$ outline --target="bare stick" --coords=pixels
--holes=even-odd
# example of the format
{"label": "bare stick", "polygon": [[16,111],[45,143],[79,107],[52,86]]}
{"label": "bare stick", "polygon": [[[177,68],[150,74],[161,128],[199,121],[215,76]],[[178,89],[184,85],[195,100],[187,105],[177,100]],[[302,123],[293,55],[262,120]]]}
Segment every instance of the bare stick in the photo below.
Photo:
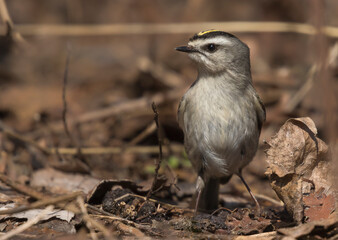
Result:
{"label": "bare stick", "polygon": [[128,146],[133,146],[140,142],[152,133],[156,128],[156,126],[154,122],[147,127],[147,128],[134,138],[126,145]]}
{"label": "bare stick", "polygon": [[70,194],[53,197],[46,198],[39,201],[33,203],[27,206],[21,206],[14,208],[2,210],[0,210],[0,215],[11,214],[21,212],[32,209],[39,208],[49,205],[54,205],[63,202],[69,201],[77,197],[78,196],[84,194],[81,192],[75,192]]}
{"label": "bare stick", "polygon": [[138,239],[143,239],[145,238],[145,234],[143,232],[136,228],[125,224],[121,222],[114,222],[113,224],[119,231],[124,233],[126,234],[130,234]]}
{"label": "bare stick", "polygon": [[[125,147],[93,147],[81,148],[81,154],[86,155],[109,154],[121,154],[125,153],[142,154],[154,154],[158,153],[158,147],[156,146],[133,146],[127,147],[129,146]],[[57,153],[65,155],[75,155],[78,153],[76,148],[50,148],[51,155],[52,154],[57,154]],[[163,146],[163,153],[167,153],[171,152],[178,153],[183,153],[184,149],[183,145],[179,144],[171,144],[170,147],[170,152],[168,147],[167,146]]]}
{"label": "bare stick", "polygon": [[8,178],[6,175],[2,174],[0,174],[0,181],[1,181],[15,190],[28,196],[32,197],[36,199],[42,199],[46,197],[45,195],[39,192],[34,189],[24,185],[20,184],[17,183]]}
{"label": "bare stick", "polygon": [[68,74],[70,55],[70,50],[68,46],[67,51],[67,53],[65,69],[64,74],[63,80],[62,97],[63,104],[62,119],[63,124],[65,132],[69,139],[74,143],[73,138],[69,130],[67,122],[67,116],[66,118],[67,112],[67,106],[66,95],[66,91],[68,79]]}
{"label": "bare stick", "polygon": [[[317,29],[313,25],[300,23],[278,22],[260,22],[230,21],[228,22],[207,22],[185,23],[141,24],[143,23],[125,24],[119,24],[73,25],[69,24],[65,25],[37,24],[16,24],[16,28],[22,35],[33,36],[31,35],[75,36],[96,36],[100,35],[105,36],[143,34],[141,35],[156,34],[189,34],[198,32],[202,29],[211,29],[216,28],[224,31],[233,32],[289,32],[309,35],[313,35],[317,33]],[[333,26],[325,26],[321,29],[326,36],[337,38],[338,36],[338,28]],[[0,33],[4,31],[4,27],[0,28]]]}
{"label": "bare stick", "polygon": [[19,32],[14,30],[14,24],[9,14],[8,9],[6,5],[5,0],[0,0],[0,16],[3,22],[6,23],[7,27],[7,31],[14,40],[25,45],[28,45],[24,38],[22,36]]}
{"label": "bare stick", "polygon": [[290,113],[294,111],[294,110],[300,103],[311,89],[313,85],[314,81],[315,74],[317,71],[317,66],[315,63],[310,69],[308,73],[308,77],[306,81],[298,91],[294,94],[292,98],[290,98],[288,102],[283,107],[285,112]]}
{"label": "bare stick", "polygon": [[5,240],[10,238],[26,230],[32,226],[36,224],[46,216],[49,212],[53,210],[54,207],[51,205],[47,207],[42,211],[42,212],[35,217],[23,224],[12,230],[8,232],[4,235],[0,237],[0,240]]}
{"label": "bare stick", "polygon": [[50,153],[49,149],[45,148],[41,146],[35,142],[14,132],[1,121],[0,122],[0,131],[1,131],[5,134],[22,142],[26,144],[32,145],[33,146],[39,150],[46,154],[50,154]]}
{"label": "bare stick", "polygon": [[93,217],[101,218],[105,219],[109,219],[115,221],[119,221],[121,222],[137,228],[142,230],[152,235],[157,236],[163,237],[162,235],[153,231],[152,232],[151,226],[142,225],[126,219],[112,215],[112,214],[108,215],[90,215]]}
{"label": "bare stick", "polygon": [[76,141],[75,140],[71,133],[70,133],[67,120],[67,113],[68,107],[67,109],[66,91],[68,80],[68,75],[70,56],[70,47],[68,44],[67,49],[67,53],[66,64],[64,74],[63,82],[62,95],[63,107],[62,116],[62,120],[65,132],[66,132],[66,134],[72,143],[77,149],[77,155],[82,162],[87,165],[87,162],[84,156],[81,152],[81,148],[80,144]]}
{"label": "bare stick", "polygon": [[[114,221],[119,221],[137,228],[147,232],[153,235],[160,236],[162,235],[156,233],[151,230],[150,225],[149,227],[142,224],[139,224],[129,220],[114,215],[110,213],[100,209],[88,204],[85,204],[85,205],[89,210],[101,213],[101,215],[91,214],[91,217],[104,218],[108,218]],[[144,198],[141,196],[140,196],[140,197]]]}
{"label": "bare stick", "polygon": [[157,181],[158,175],[163,156],[162,147],[162,140],[160,132],[159,119],[159,115],[155,104],[153,101],[152,106],[152,107],[154,114],[154,120],[156,124],[157,129],[157,133],[159,148],[159,156],[155,171],[155,175],[153,180],[151,188],[148,193],[146,199],[148,200],[151,195],[152,194]]}
{"label": "bare stick", "polygon": [[94,227],[101,231],[104,234],[105,238],[109,239],[111,236],[111,234],[109,230],[101,224],[90,217],[85,206],[85,204],[83,198],[79,196],[77,199],[78,204],[80,207],[84,219],[86,223],[86,225],[90,232],[90,234],[93,240],[96,239],[98,239],[95,233],[94,228]]}

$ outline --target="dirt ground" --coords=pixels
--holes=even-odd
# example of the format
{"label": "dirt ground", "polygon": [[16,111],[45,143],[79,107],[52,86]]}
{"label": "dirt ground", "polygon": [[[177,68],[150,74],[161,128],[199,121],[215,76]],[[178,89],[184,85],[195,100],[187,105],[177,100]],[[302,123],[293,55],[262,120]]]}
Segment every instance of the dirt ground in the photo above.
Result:
{"label": "dirt ground", "polygon": [[[0,138],[0,239],[157,239],[337,239],[336,190],[337,155],[338,31],[338,2],[333,0],[319,1],[272,1],[258,0],[224,1],[188,0],[158,1],[146,0],[104,1],[0,0]],[[258,151],[254,159],[244,170],[243,174],[262,207],[258,212],[240,179],[234,175],[229,183],[221,186],[219,208],[215,212],[193,214],[196,175],[183,148],[183,133],[177,123],[177,109],[180,99],[196,78],[196,67],[186,56],[175,51],[175,47],[185,45],[191,36],[206,28],[214,28],[232,32],[250,47],[253,83],[266,108],[267,118],[262,130]],[[157,112],[159,126],[153,120]]]}

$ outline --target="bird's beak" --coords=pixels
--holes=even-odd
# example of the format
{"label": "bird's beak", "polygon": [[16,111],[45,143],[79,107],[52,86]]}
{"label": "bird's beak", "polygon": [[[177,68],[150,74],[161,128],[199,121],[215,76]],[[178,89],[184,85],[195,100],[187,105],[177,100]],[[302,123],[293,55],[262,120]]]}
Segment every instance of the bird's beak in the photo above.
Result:
{"label": "bird's beak", "polygon": [[196,52],[196,51],[193,47],[189,46],[182,46],[175,48],[175,50],[183,52],[191,53],[192,52]]}

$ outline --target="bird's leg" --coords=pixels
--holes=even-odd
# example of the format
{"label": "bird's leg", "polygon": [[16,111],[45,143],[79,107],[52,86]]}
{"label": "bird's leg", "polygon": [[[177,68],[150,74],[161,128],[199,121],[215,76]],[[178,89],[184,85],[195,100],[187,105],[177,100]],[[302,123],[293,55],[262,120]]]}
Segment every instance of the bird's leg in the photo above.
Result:
{"label": "bird's leg", "polygon": [[241,170],[240,170],[238,174],[237,174],[245,186],[251,197],[254,201],[256,205],[257,210],[260,212],[260,205],[257,200],[255,196],[253,194],[250,188],[243,178]]}
{"label": "bird's leg", "polygon": [[201,176],[198,176],[196,184],[196,189],[197,195],[195,207],[194,214],[194,216],[196,216],[199,204],[200,198],[201,198],[201,194],[205,186],[204,180],[203,180]]}

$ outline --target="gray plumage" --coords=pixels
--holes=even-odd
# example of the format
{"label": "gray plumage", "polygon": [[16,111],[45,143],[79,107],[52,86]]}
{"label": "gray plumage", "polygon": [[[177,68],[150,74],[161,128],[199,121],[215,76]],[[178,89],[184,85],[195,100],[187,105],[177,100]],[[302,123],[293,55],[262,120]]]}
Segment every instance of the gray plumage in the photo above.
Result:
{"label": "gray plumage", "polygon": [[188,46],[176,48],[180,51],[187,52],[190,58],[197,64],[198,76],[196,80],[182,98],[178,111],[178,122],[184,133],[184,144],[188,156],[199,176],[196,187],[198,191],[202,191],[198,209],[209,210],[217,208],[219,183],[226,183],[234,173],[241,177],[241,171],[253,158],[257,150],[260,132],[262,125],[265,120],[265,109],[252,84],[250,66],[250,60],[249,47],[234,36],[220,31],[208,31],[197,34],[189,41]]}

